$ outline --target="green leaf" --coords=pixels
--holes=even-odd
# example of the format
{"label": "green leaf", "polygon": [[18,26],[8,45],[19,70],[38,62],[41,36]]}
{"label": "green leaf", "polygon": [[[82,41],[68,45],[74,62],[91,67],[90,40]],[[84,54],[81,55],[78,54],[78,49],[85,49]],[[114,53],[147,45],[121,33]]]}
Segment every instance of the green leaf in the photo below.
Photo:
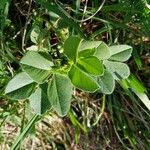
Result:
{"label": "green leaf", "polygon": [[100,86],[101,86],[100,91],[105,94],[110,94],[114,91],[115,85],[115,81],[111,73],[107,70],[105,70],[103,76],[101,76],[97,77],[97,81]]}
{"label": "green leaf", "polygon": [[125,89],[127,89],[131,88],[133,91],[137,96],[143,103],[148,109],[149,111],[150,109],[150,101],[146,93],[147,92],[145,87],[144,87],[140,81],[138,81],[138,80],[135,76],[131,74],[129,78],[125,80],[123,80],[120,82],[119,82],[121,86]]}
{"label": "green leaf", "polygon": [[83,41],[80,45],[79,47],[79,51],[81,51],[89,49],[97,48],[102,42],[103,41]]}
{"label": "green leaf", "polygon": [[48,58],[48,56],[46,54],[33,51],[28,51],[30,52],[27,52],[25,56],[21,59],[21,62],[20,62],[23,69],[26,73],[28,73],[31,78],[35,81],[39,83],[43,83],[47,78],[50,75],[51,67],[53,64]]}
{"label": "green leaf", "polygon": [[146,92],[146,90],[144,86],[142,84],[132,73],[127,80],[132,90],[134,90],[136,92],[141,93]]}
{"label": "green leaf", "polygon": [[49,83],[48,88],[48,92],[47,90],[48,96],[48,98],[52,106],[57,113],[61,116],[65,116],[68,112],[70,108],[71,99],[73,90],[72,89],[72,84],[70,80],[67,76],[59,74],[54,74],[52,78]]}
{"label": "green leaf", "polygon": [[110,46],[111,55],[110,60],[113,60],[123,62],[128,60],[131,56],[132,51],[132,47],[127,45],[113,45],[115,46]]}
{"label": "green leaf", "polygon": [[109,58],[110,58],[110,51],[108,46],[103,42],[101,42],[101,43],[97,48],[94,55],[95,56],[99,59],[101,60],[105,60]]}
{"label": "green leaf", "polygon": [[39,49],[37,45],[33,45],[31,46],[26,48],[27,51],[38,51],[38,49]]}
{"label": "green leaf", "polygon": [[77,66],[86,72],[92,75],[99,76],[97,75],[102,75],[104,71],[103,65],[98,58],[94,56],[89,56],[91,57],[82,58],[78,59]]}
{"label": "green leaf", "polygon": [[116,79],[117,80],[129,78],[127,77],[130,75],[130,71],[128,66],[125,64],[120,62],[106,61],[108,60],[104,61],[104,64],[108,71],[111,72],[115,80]]}
{"label": "green leaf", "polygon": [[78,57],[80,58],[84,57],[88,57],[93,56],[96,50],[96,48],[92,48],[94,49],[89,49],[83,50],[78,52]]}
{"label": "green leaf", "polygon": [[36,89],[36,90],[29,98],[30,105],[36,113],[37,114],[41,115],[42,114],[46,112],[47,110],[51,108],[51,104],[49,100],[48,101],[47,92],[47,84],[42,84],[41,86]]}
{"label": "green leaf", "polygon": [[144,104],[147,108],[150,112],[150,100],[146,94],[144,93],[139,93],[134,91],[135,93]]}
{"label": "green leaf", "polygon": [[42,33],[40,27],[36,25],[36,27],[35,25],[31,32],[30,37],[31,41],[36,44],[38,44],[38,43],[40,39],[41,37],[42,39],[41,35],[42,37]]}
{"label": "green leaf", "polygon": [[85,41],[83,42],[82,42],[79,48],[79,57],[87,57],[91,55],[93,55],[97,57],[97,58],[101,60],[105,60],[109,58],[110,58],[110,52],[109,48],[104,42],[100,41]]}
{"label": "green leaf", "polygon": [[29,75],[24,72],[18,74],[11,80],[10,80],[6,87],[5,92],[6,95],[11,99],[18,100],[23,99],[27,99],[32,93],[33,92],[36,85],[36,84],[29,76]]}
{"label": "green leaf", "polygon": [[76,65],[72,65],[72,66],[69,72],[68,73],[69,78],[70,78],[73,84],[73,85],[82,90],[89,92],[94,92],[98,89],[100,88],[100,87],[92,77],[82,70],[77,66]]}
{"label": "green leaf", "polygon": [[65,41],[64,46],[64,52],[70,60],[74,61],[74,63],[75,63],[78,56],[77,57],[78,53],[78,49],[81,42],[81,39],[80,38],[75,36],[72,36],[70,37]]}

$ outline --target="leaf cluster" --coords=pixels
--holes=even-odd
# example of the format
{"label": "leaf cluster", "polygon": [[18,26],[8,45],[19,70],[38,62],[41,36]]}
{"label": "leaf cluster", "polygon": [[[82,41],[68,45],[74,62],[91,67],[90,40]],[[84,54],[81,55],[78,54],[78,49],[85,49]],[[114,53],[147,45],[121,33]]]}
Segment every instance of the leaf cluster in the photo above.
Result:
{"label": "leaf cluster", "polygon": [[23,57],[20,62],[21,67],[23,71],[15,76],[8,84],[5,91],[8,97],[15,100],[28,99],[31,106],[37,114],[41,114],[52,108],[61,116],[65,116],[69,110],[73,92],[73,88],[77,88],[83,91],[92,93],[97,91],[106,94],[111,94],[115,87],[115,80],[127,79],[130,74],[130,71],[128,67],[124,62],[128,60],[131,55],[132,47],[125,45],[116,45],[108,47],[104,42],[100,41],[85,41],[76,36],[70,36],[64,43],[63,50],[62,54],[67,57],[67,61],[64,65],[60,67],[53,59],[49,54],[45,52],[35,51],[28,51]]}

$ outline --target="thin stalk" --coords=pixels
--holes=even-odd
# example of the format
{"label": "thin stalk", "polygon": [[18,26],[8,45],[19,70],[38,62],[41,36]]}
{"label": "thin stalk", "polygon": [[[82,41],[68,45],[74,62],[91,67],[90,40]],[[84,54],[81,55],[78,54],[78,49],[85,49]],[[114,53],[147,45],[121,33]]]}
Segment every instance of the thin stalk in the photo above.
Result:
{"label": "thin stalk", "polygon": [[24,29],[22,39],[22,49],[25,53],[24,45],[25,47],[25,40],[27,29],[28,24],[30,15],[31,8],[32,2],[32,0],[29,0],[29,6],[27,14],[27,16]]}
{"label": "thin stalk", "polygon": [[97,116],[97,120],[93,123],[92,127],[93,126],[97,125],[102,116],[104,112],[106,100],[106,96],[104,94],[103,99],[101,111],[98,117]]}
{"label": "thin stalk", "polygon": [[[21,123],[20,135],[22,133],[24,128],[25,122],[25,118],[26,106],[26,102],[24,102],[23,115]],[[20,146],[20,150],[21,150],[22,140],[21,138],[20,144],[19,148]]]}

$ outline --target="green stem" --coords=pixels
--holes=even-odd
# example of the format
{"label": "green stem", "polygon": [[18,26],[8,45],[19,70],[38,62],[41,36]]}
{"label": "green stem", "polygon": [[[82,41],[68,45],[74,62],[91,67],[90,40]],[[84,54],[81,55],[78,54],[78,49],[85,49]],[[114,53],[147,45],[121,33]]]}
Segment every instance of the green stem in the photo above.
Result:
{"label": "green stem", "polygon": [[[21,124],[20,135],[22,133],[24,128],[25,122],[25,118],[26,106],[26,102],[24,102],[23,116],[22,119]],[[20,150],[21,150],[22,140],[21,138],[19,146],[20,144],[19,148],[20,146]]]}
{"label": "green stem", "polygon": [[97,124],[101,118],[104,112],[106,99],[104,94],[103,99],[101,111],[98,117],[97,118],[97,119],[93,124],[92,126],[98,125]]}

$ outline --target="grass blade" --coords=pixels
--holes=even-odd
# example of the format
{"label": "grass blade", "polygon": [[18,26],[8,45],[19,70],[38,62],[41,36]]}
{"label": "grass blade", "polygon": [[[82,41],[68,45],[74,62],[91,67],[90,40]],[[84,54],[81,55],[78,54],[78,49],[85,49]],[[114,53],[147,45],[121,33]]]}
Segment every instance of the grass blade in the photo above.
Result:
{"label": "grass blade", "polygon": [[34,115],[33,116],[27,124],[23,131],[17,138],[11,148],[11,150],[16,150],[20,142],[21,140],[22,142],[25,137],[29,132],[32,128],[35,123],[38,119],[39,116],[36,114]]}

